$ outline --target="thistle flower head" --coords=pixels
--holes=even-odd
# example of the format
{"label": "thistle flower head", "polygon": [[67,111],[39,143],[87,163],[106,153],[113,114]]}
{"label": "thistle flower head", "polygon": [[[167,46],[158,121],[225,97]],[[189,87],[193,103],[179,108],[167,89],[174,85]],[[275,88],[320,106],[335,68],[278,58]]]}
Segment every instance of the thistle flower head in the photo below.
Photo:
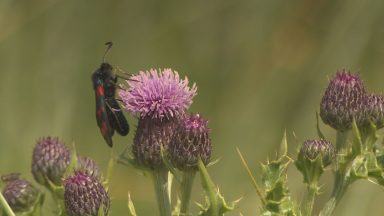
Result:
{"label": "thistle flower head", "polygon": [[32,162],[32,173],[36,181],[44,186],[47,182],[45,181],[48,180],[57,185],[61,185],[62,178],[70,161],[70,152],[68,148],[56,137],[46,137],[38,140],[36,145],[33,151]]}
{"label": "thistle flower head", "polygon": [[325,167],[331,164],[335,156],[335,150],[333,146],[329,141],[323,140],[306,140],[303,144],[300,150],[299,155],[299,159],[303,159],[314,160],[318,157],[321,157],[323,164],[324,168]]}
{"label": "thistle flower head", "polygon": [[371,95],[367,95],[365,109],[365,113],[367,116],[367,120],[366,125],[370,124],[370,120],[378,129],[384,127],[384,97],[383,95],[369,94]]}
{"label": "thistle flower head", "polygon": [[11,174],[6,176],[2,176],[3,183],[5,181],[5,186],[2,193],[3,193],[4,197],[10,206],[13,211],[17,213],[20,212],[25,212],[30,210],[34,206],[38,199],[39,191],[29,182],[23,179],[19,178],[19,175]]}
{"label": "thistle flower head", "polygon": [[66,210],[68,215],[73,216],[77,216],[90,215],[94,216],[98,215],[99,209],[102,208],[104,215],[108,215],[109,208],[110,204],[110,199],[105,189],[102,185],[97,178],[82,171],[76,171],[73,175],[69,177],[64,180],[64,201]]}
{"label": "thistle flower head", "polygon": [[197,88],[195,84],[191,87],[188,86],[189,82],[187,78],[183,79],[180,78],[178,73],[170,69],[166,69],[158,71],[154,69],[150,69],[150,71],[141,71],[138,75],[132,76],[130,80],[127,81],[129,88],[124,90],[119,90],[119,95],[123,102],[125,109],[130,112],[143,118],[147,117],[160,119],[165,118],[171,118],[184,113],[192,103],[192,99],[196,94]]}
{"label": "thistle flower head", "polygon": [[208,121],[203,118],[198,114],[190,114],[181,119],[169,147],[169,154],[172,162],[177,168],[181,170],[196,169],[197,165],[198,159],[201,158],[204,164],[209,163],[212,148],[211,143],[210,134],[210,130],[208,127]]}
{"label": "thistle flower head", "polygon": [[163,166],[161,154],[161,147],[166,151],[168,150],[168,146],[172,138],[177,123],[177,119],[173,118],[169,119],[155,119],[148,117],[145,118],[140,118],[138,122],[138,126],[135,134],[134,141],[132,149],[133,154],[137,162],[141,165],[152,169]]}
{"label": "thistle flower head", "polygon": [[343,71],[338,72],[335,76],[330,82],[323,96],[320,106],[320,115],[324,123],[329,125],[335,129],[340,131],[344,131],[350,129],[354,118],[355,118],[358,125],[362,123],[365,119],[363,112],[362,112],[366,95],[366,92],[362,81],[358,75],[343,70]]}
{"label": "thistle flower head", "polygon": [[89,175],[94,176],[98,178],[102,177],[101,176],[99,167],[96,162],[92,159],[88,157],[82,156],[78,156],[78,170],[80,170],[85,172]]}

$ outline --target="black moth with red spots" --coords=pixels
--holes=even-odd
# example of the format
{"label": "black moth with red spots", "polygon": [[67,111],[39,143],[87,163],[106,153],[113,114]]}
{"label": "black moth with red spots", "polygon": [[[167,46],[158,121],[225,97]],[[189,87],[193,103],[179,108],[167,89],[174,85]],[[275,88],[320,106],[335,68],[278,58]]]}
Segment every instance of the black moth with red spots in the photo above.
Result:
{"label": "black moth with red spots", "polygon": [[112,67],[109,63],[105,62],[105,55],[109,50],[112,46],[112,42],[105,43],[108,47],[104,55],[103,61],[100,67],[93,73],[92,77],[93,87],[95,92],[96,100],[96,117],[98,126],[106,142],[111,148],[113,145],[112,137],[115,131],[121,135],[126,136],[129,132],[129,125],[126,119],[123,114],[119,104],[115,98],[116,87],[117,81],[117,76],[113,72]]}

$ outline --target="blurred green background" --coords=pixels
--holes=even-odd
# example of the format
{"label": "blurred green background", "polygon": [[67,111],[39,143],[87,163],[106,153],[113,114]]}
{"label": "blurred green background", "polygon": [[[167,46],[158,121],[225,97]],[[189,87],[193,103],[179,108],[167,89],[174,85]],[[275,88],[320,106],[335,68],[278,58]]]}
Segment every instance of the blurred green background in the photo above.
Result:
{"label": "blurred green background", "polygon": [[[32,180],[30,172],[31,152],[37,138],[48,135],[57,135],[69,144],[75,140],[79,153],[95,158],[105,169],[109,156],[109,150],[96,127],[94,95],[90,78],[92,72],[99,66],[104,49],[104,42],[112,40],[115,44],[108,58],[111,63],[133,73],[153,67],[158,68],[171,67],[198,84],[199,92],[190,110],[201,113],[210,120],[215,158],[221,158],[220,163],[210,168],[210,173],[228,200],[243,197],[238,210],[228,215],[258,215],[259,201],[235,153],[235,146],[240,147],[257,175],[259,163],[274,155],[285,128],[290,135],[290,155],[294,154],[296,146],[292,134],[294,130],[299,140],[316,137],[315,113],[328,79],[336,70],[344,67],[359,72],[370,89],[379,92],[384,90],[384,40],[384,1],[332,0],[307,1],[303,0],[279,0],[267,1],[255,0],[195,1],[165,0],[161,1],[125,0],[95,1],[91,0],[0,0],[0,117],[0,173],[19,171]],[[133,169],[117,165],[110,190],[113,200],[112,215],[126,215],[127,192],[131,192],[139,215],[158,215],[151,180]],[[384,191],[377,186],[359,181],[353,185],[337,209],[336,215],[383,215]],[[297,199],[305,193],[301,175],[292,167],[288,173],[291,192]],[[332,175],[328,173],[322,178],[324,186],[323,193],[318,200],[318,206],[322,206],[329,194]],[[132,142],[132,133],[127,137],[113,137],[119,151]],[[197,178],[193,196],[196,201],[203,201],[203,194]],[[322,126],[329,138],[334,139],[334,133],[328,126]],[[132,126],[136,125],[135,118],[129,117]]]}

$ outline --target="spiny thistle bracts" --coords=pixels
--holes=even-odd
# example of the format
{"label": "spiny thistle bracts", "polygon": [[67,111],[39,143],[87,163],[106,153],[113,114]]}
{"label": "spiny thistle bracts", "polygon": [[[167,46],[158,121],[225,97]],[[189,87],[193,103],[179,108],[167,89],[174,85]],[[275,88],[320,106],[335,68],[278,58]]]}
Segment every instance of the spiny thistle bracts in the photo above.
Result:
{"label": "spiny thistle bracts", "polygon": [[170,144],[168,151],[172,162],[178,169],[183,170],[196,169],[199,157],[205,165],[209,163],[212,149],[210,135],[210,130],[208,127],[208,121],[203,118],[198,114],[191,114],[186,116],[180,120],[178,126]]}
{"label": "spiny thistle bracts", "polygon": [[177,119],[173,118],[169,119],[153,119],[149,117],[145,118],[140,118],[138,124],[134,139],[132,150],[134,156],[137,162],[142,166],[154,169],[163,166],[163,163],[161,155],[161,147],[167,152],[169,144],[170,143],[174,133],[177,126]]}
{"label": "spiny thistle bracts", "polygon": [[334,147],[331,142],[330,142],[326,140],[306,140],[301,147],[299,154],[299,160],[302,159],[314,160],[318,157],[321,157],[322,162],[324,167],[325,167],[331,164],[335,157],[335,151]]}
{"label": "spiny thistle bracts", "polygon": [[329,125],[335,129],[341,131],[345,131],[351,128],[354,117],[358,125],[362,125],[365,120],[363,109],[365,101],[366,93],[365,88],[361,79],[357,74],[353,74],[345,70],[343,70],[336,73],[335,77],[331,80],[323,96],[320,106],[320,115],[324,123]]}
{"label": "spiny thistle bracts", "polygon": [[5,185],[2,192],[6,200],[10,206],[13,211],[17,213],[22,212],[26,212],[30,210],[36,203],[38,198],[39,192],[29,181],[20,178],[18,174],[9,174],[11,175],[2,176],[2,181],[5,182]]}
{"label": "spiny thistle bracts", "polygon": [[80,216],[89,215],[94,216],[98,215],[99,210],[102,208],[104,215],[108,215],[110,204],[110,200],[109,196],[107,192],[103,186],[95,176],[90,175],[85,172],[81,171],[75,171],[73,175],[69,177],[64,180],[64,200],[66,212],[69,216]]}
{"label": "spiny thistle bracts", "polygon": [[365,123],[367,123],[364,125],[368,125],[372,122],[378,129],[384,127],[384,99],[383,95],[373,94],[371,94],[366,96],[365,113],[367,118]]}
{"label": "spiny thistle bracts", "polygon": [[36,145],[33,151],[32,162],[32,173],[34,177],[37,182],[43,185],[47,184],[46,179],[57,185],[61,185],[62,178],[70,162],[70,158],[71,154],[69,149],[65,145],[64,143],[60,141],[57,137],[45,137],[38,140]]}

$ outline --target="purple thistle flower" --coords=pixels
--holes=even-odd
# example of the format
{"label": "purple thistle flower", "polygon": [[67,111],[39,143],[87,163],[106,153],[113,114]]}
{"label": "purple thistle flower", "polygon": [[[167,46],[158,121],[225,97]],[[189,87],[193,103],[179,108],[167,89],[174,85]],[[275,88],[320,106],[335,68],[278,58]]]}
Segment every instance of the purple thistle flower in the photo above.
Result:
{"label": "purple thistle flower", "polygon": [[197,88],[194,83],[191,88],[188,86],[189,82],[187,76],[185,79],[181,79],[176,71],[169,69],[160,70],[150,69],[150,71],[142,71],[137,75],[132,76],[128,82],[129,88],[124,90],[119,90],[119,95],[123,102],[125,109],[133,114],[143,118],[147,117],[160,119],[165,118],[171,118],[183,114],[189,107],[192,103],[192,99],[197,93]]}
{"label": "purple thistle flower", "polygon": [[208,121],[203,118],[198,114],[190,114],[180,120],[178,127],[174,135],[169,147],[169,154],[172,162],[178,169],[182,170],[197,169],[197,165],[199,157],[201,158],[204,164],[208,164],[211,156],[212,147],[211,143],[210,134],[210,130],[208,127]]}
{"label": "purple thistle flower", "polygon": [[330,82],[325,92],[320,105],[320,115],[324,123],[329,125],[337,130],[344,131],[350,129],[352,125],[353,118],[355,118],[358,125],[361,125],[366,119],[363,112],[366,95],[365,88],[361,79],[357,74],[352,74],[346,70],[338,71],[335,76]]}
{"label": "purple thistle flower", "polygon": [[146,118],[140,118],[138,122],[138,126],[135,134],[134,141],[132,148],[133,155],[138,163],[143,166],[154,169],[163,166],[163,162],[161,156],[161,146],[166,152],[168,149],[168,147],[174,133],[175,129],[177,125],[177,119],[173,118],[169,119],[153,119],[148,117]]}
{"label": "purple thistle flower", "polygon": [[2,193],[13,211],[17,213],[21,212],[25,212],[30,210],[36,204],[39,192],[31,183],[23,179],[19,178],[19,174],[10,174],[2,177],[2,181],[6,183],[3,189]]}
{"label": "purple thistle flower", "polygon": [[57,185],[61,185],[62,180],[61,180],[70,162],[70,150],[66,147],[64,143],[60,141],[57,137],[46,137],[38,140],[33,152],[32,161],[32,173],[34,177],[37,182],[43,185],[47,184],[46,179]]}
{"label": "purple thistle flower", "polygon": [[331,142],[324,140],[306,140],[303,144],[301,148],[298,156],[300,161],[301,160],[305,159],[310,160],[314,160],[318,157],[320,156],[322,160],[324,168],[325,167],[329,165],[330,165],[335,157],[335,151],[334,147]]}
{"label": "purple thistle flower", "polygon": [[71,216],[77,216],[90,215],[94,216],[98,215],[99,209],[102,208],[104,215],[108,215],[110,204],[110,199],[107,192],[103,186],[96,177],[93,176],[81,171],[75,171],[74,175],[69,177],[64,180],[64,201],[67,214]]}

